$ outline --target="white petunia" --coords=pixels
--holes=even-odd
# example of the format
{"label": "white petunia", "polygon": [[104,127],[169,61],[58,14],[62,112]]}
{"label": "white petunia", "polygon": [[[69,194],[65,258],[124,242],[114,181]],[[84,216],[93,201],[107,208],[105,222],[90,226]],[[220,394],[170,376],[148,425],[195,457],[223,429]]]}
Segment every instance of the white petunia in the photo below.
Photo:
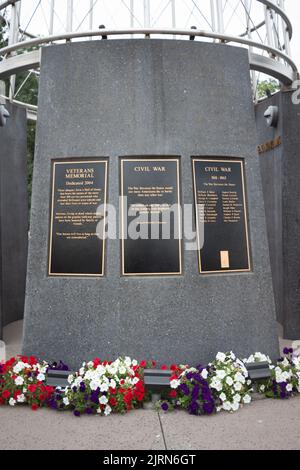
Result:
{"label": "white petunia", "polygon": [[99,403],[105,405],[108,403],[108,400],[106,396],[104,395],[102,395],[99,399]]}
{"label": "white petunia", "polygon": [[245,382],[245,377],[239,372],[237,372],[234,377],[234,380],[237,382],[241,382],[243,385]]}
{"label": "white petunia", "polygon": [[247,394],[243,397],[243,401],[245,404],[249,404],[251,401],[251,396]]}
{"label": "white petunia", "polygon": [[226,375],[226,372],[223,370],[217,370],[216,373],[217,377],[221,379],[224,379]]}
{"label": "white petunia", "polygon": [[217,391],[221,391],[223,387],[222,388],[222,384],[220,380],[214,377],[212,380],[211,384],[210,384],[212,388],[216,389]]}
{"label": "white petunia", "polygon": [[203,369],[201,373],[202,378],[206,380],[208,376],[208,372],[207,369]]}
{"label": "white petunia", "polygon": [[79,373],[82,377],[83,376],[85,372],[85,368],[83,367],[79,369]]}
{"label": "white petunia", "polygon": [[233,400],[235,403],[239,403],[241,400],[241,396],[240,394],[236,394],[233,396]]}
{"label": "white petunia", "polygon": [[170,387],[174,389],[177,389],[180,384],[180,381],[176,379],[173,379],[170,383]]}
{"label": "white petunia", "polygon": [[227,401],[223,403],[222,408],[226,411],[230,411],[231,409],[231,403]]}
{"label": "white petunia", "polygon": [[9,404],[10,406],[14,406],[16,404],[16,400],[15,400],[12,398],[9,399]]}
{"label": "white petunia", "polygon": [[67,379],[69,384],[71,384],[73,382],[74,378],[74,377],[71,373],[68,377],[68,379]]}
{"label": "white petunia", "polygon": [[218,352],[216,356],[216,359],[219,361],[224,362],[226,358],[226,355],[224,353],[220,352]]}
{"label": "white petunia", "polygon": [[124,366],[120,366],[119,369],[119,374],[122,375],[126,374],[126,368]]}
{"label": "white petunia", "polygon": [[222,392],[219,397],[223,402],[225,402],[227,398],[225,393],[223,392]]}
{"label": "white petunia", "polygon": [[111,412],[112,410],[110,406],[108,404],[105,408],[104,413],[105,416],[108,416]]}
{"label": "white petunia", "polygon": [[15,365],[13,369],[14,373],[18,374],[24,369],[25,365],[21,360],[20,362],[19,362]]}
{"label": "white petunia", "polygon": [[116,388],[116,381],[113,379],[111,379],[110,382],[110,386],[112,389]]}
{"label": "white petunia", "polygon": [[259,390],[262,392],[266,391],[265,390],[265,386],[263,383],[261,386],[260,384]]}
{"label": "white petunia", "polygon": [[100,377],[105,374],[106,370],[106,368],[102,365],[101,364],[97,366],[96,370],[98,374]]}
{"label": "white petunia", "polygon": [[130,367],[131,365],[131,358],[129,357],[125,357],[124,362],[127,367]]}
{"label": "white petunia", "polygon": [[234,383],[234,390],[236,391],[240,391],[242,389],[242,385],[241,382],[238,382]]}
{"label": "white petunia", "polygon": [[292,384],[288,384],[286,387],[286,389],[288,392],[292,392],[293,388]]}
{"label": "white petunia", "polygon": [[106,383],[102,383],[100,386],[100,391],[103,392],[107,392],[109,388],[109,385]]}
{"label": "white petunia", "polygon": [[101,384],[99,379],[93,379],[95,380],[91,380],[90,385],[89,383],[91,390],[95,391],[96,389],[100,387]]}
{"label": "white petunia", "polygon": [[134,377],[132,380],[132,384],[135,385],[139,382],[140,379],[138,377]]}
{"label": "white petunia", "polygon": [[15,383],[17,386],[23,385],[24,381],[23,377],[19,376],[17,378],[16,376]]}
{"label": "white petunia", "polygon": [[63,400],[64,405],[68,406],[69,405],[69,401],[68,397],[64,397]]}
{"label": "white petunia", "polygon": [[17,402],[22,403],[24,403],[26,399],[24,394],[21,394],[17,396]]}
{"label": "white petunia", "polygon": [[133,359],[135,360],[132,360],[132,366],[134,367],[138,365],[138,364],[137,360]]}
{"label": "white petunia", "polygon": [[103,413],[102,412],[101,407],[98,407],[96,412],[99,414]]}
{"label": "white petunia", "polygon": [[233,379],[229,376],[227,376],[225,382],[226,380],[227,385],[231,386],[233,383]]}
{"label": "white petunia", "polygon": [[232,403],[231,407],[232,411],[236,411],[238,410],[240,406],[238,402],[233,402],[235,403]]}

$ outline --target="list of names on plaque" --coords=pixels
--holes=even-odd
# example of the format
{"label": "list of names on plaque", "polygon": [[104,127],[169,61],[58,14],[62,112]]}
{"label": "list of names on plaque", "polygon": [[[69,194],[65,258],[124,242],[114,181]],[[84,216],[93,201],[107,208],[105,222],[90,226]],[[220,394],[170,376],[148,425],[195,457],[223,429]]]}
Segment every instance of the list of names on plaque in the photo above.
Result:
{"label": "list of names on plaque", "polygon": [[179,181],[179,158],[121,158],[121,195],[122,205],[121,209],[122,233],[122,275],[168,275],[181,274],[181,227]]}
{"label": "list of names on plaque", "polygon": [[104,276],[104,259],[105,243],[104,234],[97,233],[97,226],[100,221],[104,231],[105,223],[105,213],[107,178],[107,159],[98,159],[83,158],[74,160],[57,160],[52,162],[52,192],[49,253],[49,264],[48,275],[53,276]]}
{"label": "list of names on plaque", "polygon": [[[232,160],[224,158],[213,159],[193,158],[194,192],[198,238],[198,249],[199,269],[201,273],[244,271],[250,271],[249,243],[243,169],[243,159],[236,159]],[[200,233],[204,233],[203,240],[200,240]],[[202,223],[205,230],[199,230]]]}

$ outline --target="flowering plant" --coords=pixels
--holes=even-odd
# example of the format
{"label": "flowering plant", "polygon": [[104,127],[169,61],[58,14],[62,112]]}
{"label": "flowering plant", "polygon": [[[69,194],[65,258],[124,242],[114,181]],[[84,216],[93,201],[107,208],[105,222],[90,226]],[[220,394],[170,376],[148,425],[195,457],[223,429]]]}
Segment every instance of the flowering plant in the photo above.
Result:
{"label": "flowering plant", "polygon": [[[180,366],[179,368],[173,369],[173,374],[170,379],[170,386],[172,390],[168,395],[176,401],[174,407],[185,409],[191,414],[195,415],[212,414],[215,410],[215,401],[207,380],[208,372],[206,368],[200,365],[195,368],[190,368],[187,366]],[[165,411],[169,408],[169,404],[165,402],[161,402],[161,408]]]}
{"label": "flowering plant", "polygon": [[145,392],[142,377],[142,370],[136,360],[132,360],[128,357],[122,358],[121,357],[113,362],[101,361],[97,358],[87,363],[83,363],[82,367],[75,374],[68,377],[69,386],[62,390],[57,388],[55,394],[49,402],[50,407],[61,410],[68,409],[72,409],[75,416],[79,416],[83,413],[90,414],[103,414],[106,416],[113,412],[125,412],[140,405],[144,398]]}
{"label": "flowering plant", "polygon": [[252,384],[248,377],[248,372],[243,362],[237,358],[232,352],[228,353],[218,352],[215,359],[208,367],[208,382],[211,389],[213,389],[213,394],[217,405],[216,410],[237,411],[243,404],[247,404],[251,402]]}
{"label": "flowering plant", "polygon": [[8,404],[11,406],[18,404],[28,403],[34,411],[39,407],[45,405],[55,388],[44,385],[46,371],[48,366],[47,362],[38,362],[36,357],[18,356],[12,358],[3,364],[0,364],[0,404]]}

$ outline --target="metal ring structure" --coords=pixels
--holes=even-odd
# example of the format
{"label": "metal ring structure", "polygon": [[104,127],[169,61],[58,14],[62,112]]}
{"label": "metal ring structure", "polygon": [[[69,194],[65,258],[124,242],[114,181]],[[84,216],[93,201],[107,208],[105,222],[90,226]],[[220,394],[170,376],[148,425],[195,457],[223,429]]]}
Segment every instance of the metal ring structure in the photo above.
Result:
{"label": "metal ring structure", "polygon": [[[127,38],[139,37],[152,38],[159,37],[180,38],[204,38],[211,41],[237,45],[248,48],[250,69],[252,70],[252,82],[256,82],[255,72],[263,73],[275,78],[288,88],[299,76],[297,67],[290,55],[290,41],[293,33],[292,24],[284,10],[284,0],[240,0],[240,7],[244,9],[245,15],[246,29],[238,34],[228,34],[224,19],[225,0],[206,0],[210,10],[209,20],[205,20],[212,30],[193,27],[191,36],[191,29],[176,27],[175,14],[175,0],[169,0],[167,5],[172,6],[172,27],[168,28],[155,27],[151,26],[150,7],[150,0],[143,0],[144,8],[144,27],[135,27],[136,18],[133,11],[131,11],[130,28],[113,28],[93,29],[93,19],[90,23],[90,29],[79,31],[73,27],[73,0],[67,0],[66,21],[66,31],[54,35],[53,27],[54,5],[56,0],[49,0],[53,9],[49,30],[51,34],[43,36],[38,36],[21,29],[19,18],[22,0],[6,0],[0,4],[0,15],[3,10],[11,9],[8,45],[0,50],[0,80],[10,78],[11,86],[10,100],[26,107],[30,118],[34,119],[36,107],[19,102],[14,95],[13,78],[17,73],[26,70],[32,71],[40,67],[40,50],[42,46],[52,47],[50,45],[64,41],[69,42],[78,38],[90,40],[104,36],[112,40],[115,36]],[[264,17],[255,22],[250,16],[251,8],[255,4],[263,9]],[[98,0],[90,0],[90,16],[92,13],[92,8]],[[134,0],[130,0],[130,7],[133,8]],[[196,0],[192,0],[193,5],[197,6]],[[261,38],[265,34],[266,40]],[[24,41],[24,37],[31,38]],[[199,5],[204,3],[198,1]],[[124,5],[125,0],[121,0]],[[253,39],[254,34],[257,38]]]}

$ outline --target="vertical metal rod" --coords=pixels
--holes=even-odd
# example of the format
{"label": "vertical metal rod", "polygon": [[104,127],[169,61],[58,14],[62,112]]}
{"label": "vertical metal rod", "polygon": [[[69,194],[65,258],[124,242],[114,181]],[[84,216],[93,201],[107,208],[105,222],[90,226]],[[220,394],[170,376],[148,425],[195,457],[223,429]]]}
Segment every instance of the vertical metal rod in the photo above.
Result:
{"label": "vertical metal rod", "polygon": [[[291,55],[290,40],[286,24],[283,18],[281,19],[282,23],[282,28],[284,41],[285,49],[286,54],[290,56]],[[280,0],[280,2],[279,6],[284,10],[285,10],[285,4],[284,0]]]}
{"label": "vertical metal rod", "polygon": [[269,8],[266,6],[264,6],[265,14],[265,20],[267,37],[268,45],[272,47],[274,47],[273,36],[270,14]]}
{"label": "vertical metal rod", "polygon": [[[94,8],[93,6],[94,0],[90,0],[90,4],[89,19],[89,30],[92,30],[93,28],[93,12]],[[90,41],[91,40],[94,38],[90,37]]]}
{"label": "vertical metal rod", "polygon": [[222,34],[224,33],[224,28],[223,9],[223,0],[216,0],[217,21],[218,23],[218,32]]}
{"label": "vertical metal rod", "polygon": [[134,0],[130,0],[130,27],[133,28],[134,26]]}
{"label": "vertical metal rod", "polygon": [[73,0],[67,0],[67,13],[66,26],[67,32],[72,32],[73,20]]}
{"label": "vertical metal rod", "polygon": [[[8,44],[11,45],[17,42],[18,42],[18,38],[20,19],[20,3],[22,2],[17,2],[16,4],[12,4],[11,7],[11,14],[10,29],[8,41]],[[17,76],[13,75],[10,77],[9,98],[11,102],[12,102],[14,95],[15,89],[16,77]]]}
{"label": "vertical metal rod", "polygon": [[50,7],[50,17],[49,30],[49,34],[51,35],[53,34],[54,22],[54,16],[55,0],[51,0]]}
{"label": "vertical metal rod", "polygon": [[[172,28],[176,29],[176,7],[175,0],[171,0],[172,23]],[[173,35],[174,40],[176,37],[176,35]]]}
{"label": "vertical metal rod", "polygon": [[144,0],[144,26],[145,28],[149,28],[150,26],[150,0]]}
{"label": "vertical metal rod", "polygon": [[[247,35],[250,40],[252,39],[251,29],[250,14],[251,14],[250,7],[250,2],[249,0],[245,0],[245,9],[246,23]],[[251,74],[254,101],[257,102],[257,76],[256,72],[252,69]],[[253,48],[249,47],[250,54],[253,50]]]}

